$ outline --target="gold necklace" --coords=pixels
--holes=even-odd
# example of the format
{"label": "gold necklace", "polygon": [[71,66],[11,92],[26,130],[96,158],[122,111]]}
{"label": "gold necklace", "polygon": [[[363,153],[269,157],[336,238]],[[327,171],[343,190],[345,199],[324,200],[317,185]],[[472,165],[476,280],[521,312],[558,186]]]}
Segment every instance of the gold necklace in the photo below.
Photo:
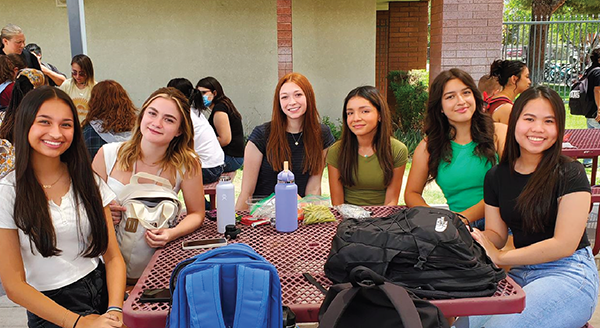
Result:
{"label": "gold necklace", "polygon": [[55,181],[51,184],[42,184],[43,189],[49,189],[51,188],[63,177],[66,170],[63,170],[63,171],[56,181]]}

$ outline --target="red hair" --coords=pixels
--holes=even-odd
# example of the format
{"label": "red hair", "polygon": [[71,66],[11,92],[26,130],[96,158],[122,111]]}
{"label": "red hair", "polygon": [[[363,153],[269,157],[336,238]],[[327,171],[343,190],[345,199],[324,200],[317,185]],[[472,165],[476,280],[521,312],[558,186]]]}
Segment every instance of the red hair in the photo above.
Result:
{"label": "red hair", "polygon": [[299,86],[302,90],[306,98],[306,111],[303,117],[303,122],[302,127],[304,142],[304,165],[301,172],[307,172],[311,175],[319,174],[323,169],[324,165],[322,153],[323,149],[320,121],[320,117],[316,107],[316,102],[314,92],[312,86],[306,77],[299,73],[292,72],[286,75],[279,80],[275,91],[273,103],[273,109],[266,151],[267,155],[267,160],[276,172],[283,170],[283,162],[288,160],[291,164],[291,150],[286,136],[287,120],[287,116],[282,110],[280,105],[279,94],[282,87],[285,83],[291,82]]}

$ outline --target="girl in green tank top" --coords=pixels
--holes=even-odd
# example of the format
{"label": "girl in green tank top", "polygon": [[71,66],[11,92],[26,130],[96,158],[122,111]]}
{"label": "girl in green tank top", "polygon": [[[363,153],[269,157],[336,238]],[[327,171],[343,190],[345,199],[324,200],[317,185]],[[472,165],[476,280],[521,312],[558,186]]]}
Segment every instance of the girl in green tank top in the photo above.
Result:
{"label": "girl in green tank top", "polygon": [[483,99],[472,77],[467,73],[459,69],[452,69],[440,73],[433,82],[430,88],[428,104],[424,124],[425,137],[416,148],[405,192],[405,201],[408,206],[429,206],[423,197],[423,191],[427,183],[435,180],[444,193],[450,210],[460,213],[473,223],[484,217],[483,186],[485,174],[497,161],[497,153],[502,151],[506,134],[506,126],[502,124],[494,124],[490,116],[483,112]]}

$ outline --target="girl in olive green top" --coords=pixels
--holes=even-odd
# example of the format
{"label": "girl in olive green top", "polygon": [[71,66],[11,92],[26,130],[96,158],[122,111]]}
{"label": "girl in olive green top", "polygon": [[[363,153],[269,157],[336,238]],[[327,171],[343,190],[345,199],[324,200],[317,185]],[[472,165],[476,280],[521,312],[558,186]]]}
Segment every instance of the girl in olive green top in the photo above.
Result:
{"label": "girl in olive green top", "polygon": [[332,205],[339,205],[343,203],[358,205],[397,205],[408,154],[406,146],[401,142],[392,137],[391,114],[387,104],[377,89],[371,86],[363,86],[352,90],[345,99],[342,116],[344,121],[341,140],[335,143],[330,149],[327,156],[328,173]]}
{"label": "girl in olive green top", "polygon": [[428,102],[424,126],[425,137],[415,150],[405,192],[405,201],[408,206],[427,206],[422,194],[426,184],[435,179],[445,196],[450,209],[463,215],[471,222],[480,221],[476,224],[483,224],[484,209],[483,194],[483,186],[485,174],[497,161],[497,153],[502,151],[506,135],[506,125],[494,123],[490,116],[483,112],[483,99],[472,78],[469,74],[459,69],[452,69],[440,73],[430,86]]}

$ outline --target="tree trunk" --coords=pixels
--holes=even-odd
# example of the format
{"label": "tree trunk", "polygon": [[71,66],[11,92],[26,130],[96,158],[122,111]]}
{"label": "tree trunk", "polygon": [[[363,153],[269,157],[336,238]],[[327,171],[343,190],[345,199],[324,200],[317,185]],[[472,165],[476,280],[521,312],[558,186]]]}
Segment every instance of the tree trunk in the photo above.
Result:
{"label": "tree trunk", "polygon": [[[546,48],[548,29],[548,24],[535,24],[531,26],[530,31],[529,46],[527,52],[527,64],[530,70],[530,76],[534,85],[543,82],[543,75],[546,59]],[[566,0],[532,0],[532,21],[548,21],[554,12],[564,4]]]}

